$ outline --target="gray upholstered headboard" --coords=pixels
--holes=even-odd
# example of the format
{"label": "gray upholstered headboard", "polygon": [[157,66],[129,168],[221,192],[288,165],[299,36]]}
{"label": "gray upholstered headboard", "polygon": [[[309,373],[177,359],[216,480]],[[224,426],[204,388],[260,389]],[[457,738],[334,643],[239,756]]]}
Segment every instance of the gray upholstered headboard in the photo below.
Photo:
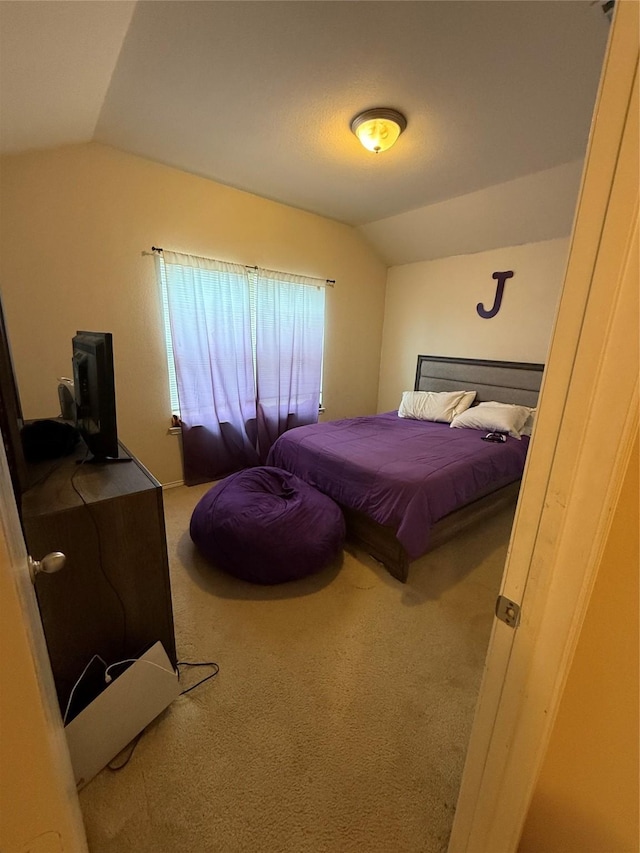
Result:
{"label": "gray upholstered headboard", "polygon": [[475,390],[477,394],[475,402],[496,401],[531,406],[536,406],[544,368],[542,364],[498,361],[423,355],[418,355],[414,390],[444,391],[449,390]]}

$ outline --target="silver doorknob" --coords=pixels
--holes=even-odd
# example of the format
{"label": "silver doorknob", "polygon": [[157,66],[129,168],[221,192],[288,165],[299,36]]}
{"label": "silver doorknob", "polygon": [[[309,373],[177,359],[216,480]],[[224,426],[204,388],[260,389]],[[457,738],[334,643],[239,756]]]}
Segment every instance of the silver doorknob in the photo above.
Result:
{"label": "silver doorknob", "polygon": [[50,574],[56,573],[62,569],[66,562],[66,557],[64,553],[60,552],[51,552],[44,557],[39,561],[35,560],[30,556],[28,557],[29,569],[32,582],[34,582],[37,575],[41,573]]}

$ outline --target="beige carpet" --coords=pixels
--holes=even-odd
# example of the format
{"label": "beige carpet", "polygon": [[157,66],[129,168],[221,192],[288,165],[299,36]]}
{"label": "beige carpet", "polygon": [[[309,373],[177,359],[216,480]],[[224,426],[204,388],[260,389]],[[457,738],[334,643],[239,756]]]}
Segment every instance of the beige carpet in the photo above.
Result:
{"label": "beige carpet", "polygon": [[[91,853],[427,853],[446,850],[513,514],[508,511],[412,564],[408,585],[400,584],[368,556],[345,553],[342,563],[312,578],[279,587],[256,587],[220,574],[197,555],[187,534],[191,511],[208,486],[170,489],[164,495],[179,658],[192,661],[217,660],[219,676],[177,700],[145,731],[128,765],[117,773],[104,769],[80,794]],[[202,675],[196,670],[185,675],[185,687]]]}

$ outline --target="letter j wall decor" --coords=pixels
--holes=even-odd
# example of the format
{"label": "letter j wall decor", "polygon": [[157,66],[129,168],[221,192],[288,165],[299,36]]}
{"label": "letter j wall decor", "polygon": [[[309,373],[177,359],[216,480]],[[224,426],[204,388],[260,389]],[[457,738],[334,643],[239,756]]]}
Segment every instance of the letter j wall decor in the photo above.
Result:
{"label": "letter j wall decor", "polygon": [[478,303],[476,307],[478,313],[480,317],[487,319],[494,317],[498,312],[501,306],[504,290],[506,280],[514,276],[514,271],[493,272],[492,278],[497,280],[497,285],[494,303],[491,309],[487,310],[482,303]]}

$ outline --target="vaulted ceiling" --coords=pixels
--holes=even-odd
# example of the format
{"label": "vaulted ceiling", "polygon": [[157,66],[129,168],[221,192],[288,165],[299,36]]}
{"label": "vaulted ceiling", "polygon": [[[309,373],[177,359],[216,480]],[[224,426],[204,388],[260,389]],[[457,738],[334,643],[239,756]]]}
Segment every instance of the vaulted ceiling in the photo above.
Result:
{"label": "vaulted ceiling", "polygon": [[[293,0],[173,2],[78,0],[0,2],[0,144],[4,154],[94,140],[280,202],[355,225],[369,224],[577,161],[583,158],[610,24],[599,3],[588,0],[390,0]],[[364,151],[349,128],[354,114],[377,105],[402,110],[409,125],[393,149],[377,155]]]}

